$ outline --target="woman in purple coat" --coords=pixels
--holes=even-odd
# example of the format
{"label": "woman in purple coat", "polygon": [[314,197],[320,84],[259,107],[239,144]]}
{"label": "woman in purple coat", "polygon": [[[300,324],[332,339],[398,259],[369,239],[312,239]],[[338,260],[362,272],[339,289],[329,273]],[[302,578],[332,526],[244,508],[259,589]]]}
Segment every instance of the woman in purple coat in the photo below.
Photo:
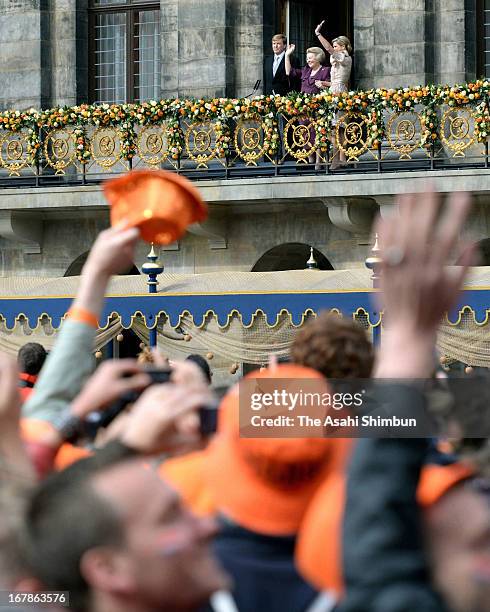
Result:
{"label": "woman in purple coat", "polygon": [[[295,49],[295,44],[289,44],[285,54],[285,70],[286,74],[293,78],[299,78],[301,81],[301,93],[316,94],[320,93],[322,87],[330,86],[330,67],[321,65],[326,59],[324,51],[318,47],[311,47],[307,49],[306,56],[306,66],[300,69],[291,67],[290,57]],[[310,164],[315,162],[315,154],[310,154],[309,159]],[[316,169],[318,169],[320,158],[318,152],[316,155]],[[313,129],[310,141],[313,146],[315,137]]]}

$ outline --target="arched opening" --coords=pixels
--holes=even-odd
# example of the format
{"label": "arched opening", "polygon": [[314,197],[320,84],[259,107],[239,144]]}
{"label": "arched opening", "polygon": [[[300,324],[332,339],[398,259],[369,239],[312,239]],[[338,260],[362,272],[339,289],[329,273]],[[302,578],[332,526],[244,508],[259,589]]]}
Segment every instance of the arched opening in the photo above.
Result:
{"label": "arched opening", "polygon": [[476,246],[478,251],[479,259],[476,265],[485,266],[490,266],[490,238],[486,238],[478,242]]}
{"label": "arched opening", "polygon": [[[310,256],[310,246],[302,243],[286,243],[274,247],[262,255],[252,268],[252,272],[284,271],[289,270],[302,270],[307,268],[306,264]],[[318,250],[314,248],[312,252],[320,270],[333,270],[333,267],[327,258]]]}
{"label": "arched opening", "polygon": [[[89,251],[86,251],[76,258],[69,266],[64,274],[64,277],[79,276],[86,261],[88,257]],[[140,273],[137,267],[133,264],[128,270],[121,273],[121,275],[139,275]]]}

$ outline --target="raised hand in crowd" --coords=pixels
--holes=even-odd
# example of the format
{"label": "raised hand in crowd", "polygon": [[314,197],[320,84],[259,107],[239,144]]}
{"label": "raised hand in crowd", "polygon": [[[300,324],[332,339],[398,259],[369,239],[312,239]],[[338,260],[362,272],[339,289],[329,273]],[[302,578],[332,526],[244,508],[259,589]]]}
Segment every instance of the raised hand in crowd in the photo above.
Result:
{"label": "raised hand in crowd", "polygon": [[429,377],[433,369],[433,351],[438,326],[443,316],[455,302],[474,254],[471,249],[459,249],[462,253],[459,266],[448,267],[448,259],[458,245],[459,235],[471,206],[470,196],[466,193],[455,193],[450,196],[440,219],[441,197],[431,189],[424,193],[401,196],[399,200],[400,216],[379,220],[377,227],[382,253],[380,292],[381,306],[388,325],[381,347],[377,371],[377,377]]}
{"label": "raised hand in crowd", "polygon": [[142,454],[154,454],[164,452],[183,452],[197,447],[201,440],[197,410],[202,406],[208,405],[213,402],[213,396],[207,384],[190,386],[167,383],[152,386],[143,393],[133,406],[125,421],[125,430],[119,435],[122,443]]}
{"label": "raised hand in crowd", "polygon": [[102,363],[85,385],[79,394],[71,404],[71,411],[73,415],[83,418],[87,416],[90,412],[102,409],[126,393],[133,391],[141,391],[151,384],[151,379],[148,373],[133,359],[120,359],[118,360],[109,360]]}
{"label": "raised hand in crowd", "polygon": [[101,232],[95,242],[84,266],[77,293],[54,347],[46,361],[36,386],[36,390],[23,407],[24,417],[47,420],[54,423],[78,394],[94,368],[93,346],[107,286],[112,275],[126,270],[133,264],[135,247],[140,233],[135,228],[115,227]]}
{"label": "raised hand in crowd", "polygon": [[[339,608],[339,612],[421,609],[428,612],[445,612],[449,610],[482,610],[481,587],[474,579],[472,564],[480,554],[475,539],[467,549],[463,538],[454,538],[454,545],[465,562],[447,555],[451,559],[442,572],[434,556],[433,537],[422,525],[422,512],[417,499],[417,488],[422,467],[429,457],[430,441],[421,437],[400,439],[375,437],[358,440],[350,465],[343,533],[343,556],[346,596]],[[431,376],[434,366],[433,358],[437,329],[442,317],[454,304],[473,256],[471,250],[464,250],[459,267],[447,267],[449,258],[457,248],[460,234],[472,203],[467,193],[453,193],[441,215],[441,199],[431,189],[422,194],[402,196],[399,200],[400,216],[379,221],[377,226],[382,252],[380,305],[387,323],[378,357],[377,378],[426,378]],[[426,409],[425,397],[417,386],[396,385],[390,390],[386,393],[382,386],[377,389],[378,399],[391,409],[407,414]],[[454,589],[447,584],[465,585],[454,598]],[[458,508],[450,520],[452,525],[458,524]],[[436,586],[431,579],[431,575],[444,576]]]}
{"label": "raised hand in crowd", "polygon": [[139,235],[139,230],[135,228],[126,228],[122,225],[102,231],[97,238],[92,248],[82,271],[81,283],[73,307],[85,308],[98,317],[102,309],[105,291],[111,276],[127,271],[134,263],[134,251]]}

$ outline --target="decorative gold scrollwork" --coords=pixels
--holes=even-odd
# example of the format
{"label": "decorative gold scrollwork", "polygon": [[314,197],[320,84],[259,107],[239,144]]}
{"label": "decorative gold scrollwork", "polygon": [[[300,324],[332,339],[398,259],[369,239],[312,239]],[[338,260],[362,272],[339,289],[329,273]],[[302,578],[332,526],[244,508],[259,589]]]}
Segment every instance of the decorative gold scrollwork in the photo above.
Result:
{"label": "decorative gold scrollwork", "polygon": [[[368,135],[367,118],[359,113],[344,113],[339,116],[335,130],[336,145],[347,157],[349,161],[359,161],[359,156],[368,150]],[[341,129],[344,132],[343,139],[341,135]]]}
{"label": "decorative gold scrollwork", "polygon": [[413,151],[422,146],[422,126],[420,116],[414,112],[399,112],[391,115],[387,123],[387,138],[392,150],[400,154],[400,159],[411,159],[410,155]]}
{"label": "decorative gold scrollwork", "polygon": [[190,124],[187,128],[185,134],[185,141],[186,151],[190,159],[196,162],[199,169],[201,167],[206,168],[209,161],[216,157],[217,153],[216,141],[217,137],[217,127],[209,121]]}
{"label": "decorative gold scrollwork", "polygon": [[312,119],[306,116],[301,116],[292,118],[286,123],[284,130],[284,144],[285,148],[290,155],[302,162],[306,162],[306,158],[310,155],[315,152],[316,148],[315,137],[315,130],[316,122]]}
{"label": "decorative gold scrollwork", "polygon": [[64,174],[65,169],[72,164],[76,156],[76,139],[73,131],[67,128],[53,129],[47,135],[44,142],[44,152],[46,160],[49,166],[56,170],[56,174]]}
{"label": "decorative gold scrollwork", "polygon": [[121,144],[121,137],[119,131],[114,128],[106,127],[99,127],[94,132],[90,142],[92,156],[96,163],[104,169],[107,170],[113,167],[121,158],[122,153]]}
{"label": "decorative gold scrollwork", "polygon": [[9,171],[9,176],[20,176],[19,171],[28,164],[28,142],[26,136],[21,132],[7,131],[4,136],[0,139],[0,165]]}
{"label": "decorative gold scrollwork", "polygon": [[159,125],[157,126],[148,126],[143,128],[139,133],[137,141],[137,147],[138,155],[146,164],[155,166],[165,161],[168,156],[168,138],[166,125]]}
{"label": "decorative gold scrollwork", "polygon": [[235,129],[234,140],[236,151],[241,158],[246,161],[247,165],[257,165],[257,160],[264,155],[266,147],[264,140],[265,127],[258,116],[247,119],[242,118],[238,121]]}
{"label": "decorative gold scrollwork", "polygon": [[8,142],[7,149],[7,158],[11,160],[18,160],[22,157],[23,149],[21,142],[18,140],[12,140]]}
{"label": "decorative gold scrollwork", "polygon": [[441,139],[446,146],[453,152],[453,157],[464,157],[466,149],[475,143],[474,128],[474,114],[471,109],[463,108],[458,109],[454,108],[449,108],[444,112],[441,123]]}

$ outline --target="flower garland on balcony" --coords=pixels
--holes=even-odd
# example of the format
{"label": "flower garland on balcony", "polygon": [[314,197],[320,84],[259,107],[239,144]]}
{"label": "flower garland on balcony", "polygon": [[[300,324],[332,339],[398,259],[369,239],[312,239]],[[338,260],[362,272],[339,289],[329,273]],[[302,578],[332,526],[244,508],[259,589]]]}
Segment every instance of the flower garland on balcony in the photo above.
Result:
{"label": "flower garland on balcony", "polygon": [[278,123],[276,113],[275,96],[266,96],[262,95],[252,98],[223,100],[225,111],[228,118],[238,121],[242,119],[247,120],[257,120],[262,123],[263,131],[263,147],[264,151],[271,159],[275,156],[279,149],[280,139],[278,129]]}
{"label": "flower garland on balcony", "polygon": [[325,93],[325,98],[327,103],[331,104],[336,111],[344,113],[346,112],[361,115],[365,120],[367,132],[366,144],[368,148],[378,147],[384,128],[382,111],[373,103],[375,99],[373,90],[366,91],[355,91],[345,92],[338,94]]}
{"label": "flower garland on balcony", "polygon": [[39,136],[38,122],[39,112],[32,108],[26,111],[10,110],[0,111],[0,127],[4,130],[8,130],[14,132],[19,132],[25,129],[27,144],[27,156],[29,164],[35,164],[41,144]]}
{"label": "flower garland on balcony", "polygon": [[488,80],[479,80],[456,86],[430,85],[397,89],[376,89],[346,92],[336,95],[326,91],[318,95],[295,93],[285,97],[273,96],[257,96],[251,99],[220,98],[191,100],[187,99],[151,100],[139,104],[97,105],[84,104],[72,107],[59,107],[43,111],[32,109],[23,112],[16,110],[0,111],[0,130],[25,133],[29,163],[35,163],[40,154],[40,131],[72,127],[78,162],[87,164],[92,156],[89,136],[86,130],[90,127],[112,127],[118,131],[121,139],[120,156],[128,161],[137,154],[138,127],[165,124],[169,156],[174,160],[179,160],[185,148],[185,139],[181,124],[183,119],[190,124],[209,121],[213,123],[216,155],[220,157],[228,156],[232,143],[231,123],[243,119],[261,121],[263,129],[263,152],[273,159],[279,148],[278,113],[294,118],[303,115],[314,120],[317,148],[326,151],[333,123],[339,113],[352,112],[362,115],[367,127],[367,145],[376,147],[386,134],[385,112],[417,112],[422,126],[421,145],[427,147],[440,138],[440,119],[438,111],[442,106],[459,109],[470,108],[475,121],[474,135],[477,142],[486,142],[490,136],[490,85]]}

